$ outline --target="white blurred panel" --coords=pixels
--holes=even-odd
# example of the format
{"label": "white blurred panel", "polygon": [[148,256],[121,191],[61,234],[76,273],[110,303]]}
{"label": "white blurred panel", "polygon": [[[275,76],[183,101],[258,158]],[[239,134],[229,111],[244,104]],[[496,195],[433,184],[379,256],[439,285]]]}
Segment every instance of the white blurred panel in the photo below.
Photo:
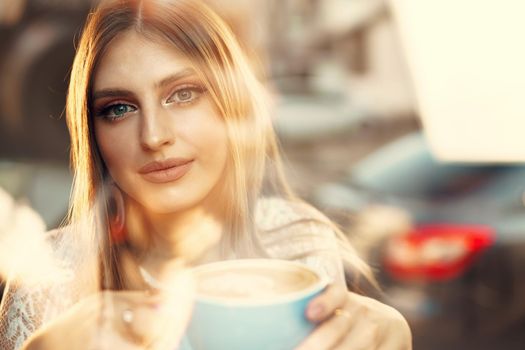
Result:
{"label": "white blurred panel", "polygon": [[462,161],[525,161],[525,0],[389,0],[396,18],[412,76],[425,131],[435,155],[443,160]]}

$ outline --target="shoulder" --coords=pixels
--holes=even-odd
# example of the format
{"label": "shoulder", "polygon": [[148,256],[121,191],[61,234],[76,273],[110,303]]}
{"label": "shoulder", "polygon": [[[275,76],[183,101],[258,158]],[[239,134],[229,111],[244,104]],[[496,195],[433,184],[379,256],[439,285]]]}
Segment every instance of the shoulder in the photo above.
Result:
{"label": "shoulder", "polygon": [[74,257],[77,251],[68,236],[69,227],[66,227],[45,232],[38,232],[35,234],[24,238],[23,246],[16,246],[16,256],[12,257],[17,262],[11,266],[8,277],[12,284],[20,291],[30,291],[55,286],[62,283],[69,282],[74,279],[74,274],[72,271],[76,269],[76,263],[79,260]]}
{"label": "shoulder", "polygon": [[305,202],[298,200],[290,200],[278,197],[263,197],[258,200],[255,213],[255,219],[258,229],[263,231],[279,229],[280,227],[304,221],[318,221],[319,223],[328,224],[329,220],[323,214],[313,207]]}
{"label": "shoulder", "polygon": [[83,228],[82,225],[76,224],[71,224],[51,230],[45,233],[44,238],[47,245],[51,250],[54,258],[57,263],[75,269],[80,268],[79,264],[89,260],[90,257],[97,256],[99,247],[97,243],[98,238],[89,236],[87,231],[91,228]]}
{"label": "shoulder", "polygon": [[334,249],[336,248],[336,234],[337,228],[325,215],[307,203],[299,200],[289,200],[277,197],[266,197],[259,200],[256,211],[255,220],[261,241],[266,245],[270,245],[274,242],[278,242],[283,243],[289,241],[294,241],[298,244],[310,245],[313,243],[324,243],[317,247],[325,247],[329,246]]}
{"label": "shoulder", "polygon": [[0,343],[0,349],[18,349],[27,338],[44,324],[55,318],[75,302],[74,295],[74,286],[75,275],[66,261],[62,252],[63,248],[59,242],[63,233],[62,229],[39,233],[42,237],[34,237],[35,241],[30,243],[27,251],[21,253],[23,261],[31,262],[31,265],[24,266],[19,264],[8,279],[0,307],[0,333],[3,337]]}
{"label": "shoulder", "polygon": [[326,216],[305,202],[272,197],[260,199],[256,211],[256,220],[259,242],[270,257],[274,258],[299,261],[304,263],[315,269],[330,280],[344,280],[342,269],[342,262],[339,250],[339,245],[335,227]]}
{"label": "shoulder", "polygon": [[30,262],[30,264],[17,264],[8,279],[0,307],[0,333],[3,337],[0,341],[0,349],[18,349],[27,338],[45,324],[57,317],[76,303],[84,292],[79,285],[78,267],[80,259],[77,254],[79,249],[75,248],[74,241],[71,236],[73,229],[69,226],[45,232],[41,231],[37,235],[31,236],[33,242],[26,242],[24,251],[17,255],[17,261]]}

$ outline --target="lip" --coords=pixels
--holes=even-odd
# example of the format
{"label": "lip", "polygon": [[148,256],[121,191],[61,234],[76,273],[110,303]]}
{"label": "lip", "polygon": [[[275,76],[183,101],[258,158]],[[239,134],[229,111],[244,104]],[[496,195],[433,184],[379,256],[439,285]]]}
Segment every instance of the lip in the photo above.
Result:
{"label": "lip", "polygon": [[148,163],[140,168],[138,171],[147,181],[154,183],[166,183],[175,181],[184,176],[190,169],[193,163],[193,159],[181,158],[171,158],[161,161],[155,161]]}

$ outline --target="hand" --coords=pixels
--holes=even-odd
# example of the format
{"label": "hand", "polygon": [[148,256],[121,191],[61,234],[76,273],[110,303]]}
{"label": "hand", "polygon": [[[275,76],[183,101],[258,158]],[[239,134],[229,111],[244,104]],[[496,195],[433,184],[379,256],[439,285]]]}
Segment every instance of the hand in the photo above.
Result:
{"label": "hand", "polygon": [[328,286],[327,290],[309,303],[306,313],[307,319],[318,324],[314,332],[295,350],[323,350],[327,349],[346,350],[408,350],[412,349],[411,340],[411,334],[408,324],[398,311],[373,299],[349,292],[341,285],[335,285]]}
{"label": "hand", "polygon": [[174,349],[179,344],[191,315],[193,298],[192,281],[189,276],[181,277],[185,281],[179,280],[179,286],[191,286],[187,288],[181,288],[177,291],[152,294],[144,291],[106,291],[94,294],[82,300],[69,310],[34,334],[21,349],[27,350],[110,349],[137,350],[142,349]]}

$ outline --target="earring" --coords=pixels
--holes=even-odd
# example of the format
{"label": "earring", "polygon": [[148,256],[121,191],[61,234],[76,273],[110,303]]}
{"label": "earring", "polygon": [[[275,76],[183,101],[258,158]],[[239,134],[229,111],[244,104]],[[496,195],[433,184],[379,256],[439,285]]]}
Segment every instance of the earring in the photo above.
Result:
{"label": "earring", "polygon": [[127,234],[125,226],[125,210],[124,199],[121,190],[114,184],[110,186],[110,195],[108,201],[108,206],[109,230],[111,242],[114,244],[121,244],[125,242]]}

